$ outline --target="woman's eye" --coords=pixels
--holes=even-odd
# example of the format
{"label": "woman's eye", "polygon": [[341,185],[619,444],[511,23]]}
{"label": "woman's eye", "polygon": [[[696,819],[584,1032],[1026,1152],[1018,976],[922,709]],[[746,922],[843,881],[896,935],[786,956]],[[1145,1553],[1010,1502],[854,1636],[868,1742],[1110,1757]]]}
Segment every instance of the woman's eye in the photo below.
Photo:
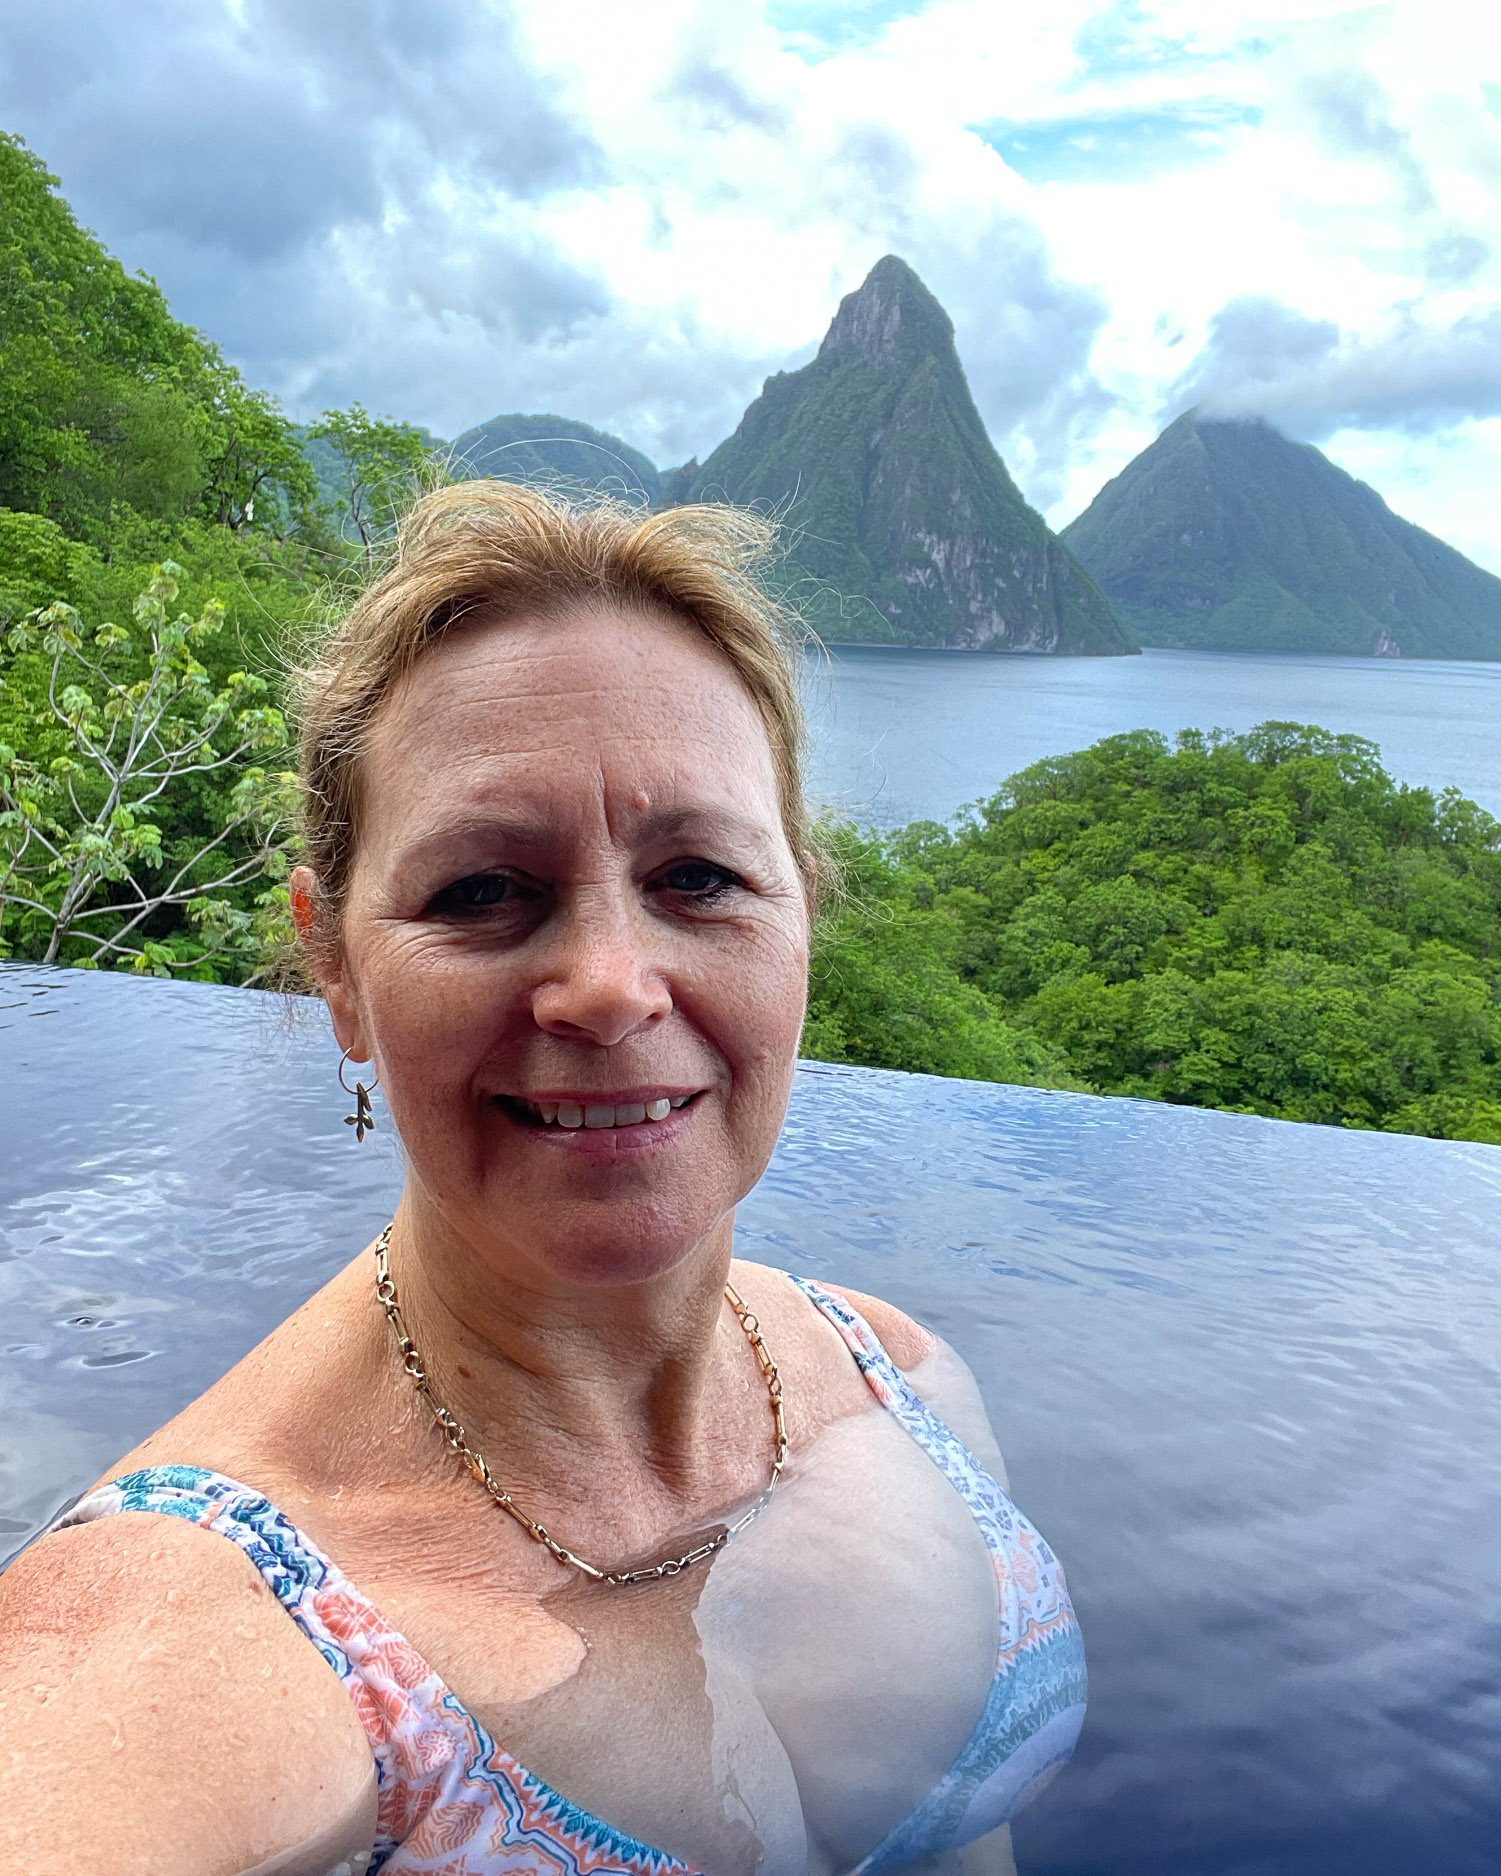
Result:
{"label": "woman's eye", "polygon": [[520,902],[527,897],[516,880],[502,874],[484,873],[464,877],[445,888],[434,897],[430,909],[440,915],[461,916],[482,913],[501,906]]}
{"label": "woman's eye", "polygon": [[697,860],[687,860],[673,864],[659,875],[657,882],[659,888],[703,901],[715,899],[725,892],[744,883],[734,873],[713,863]]}

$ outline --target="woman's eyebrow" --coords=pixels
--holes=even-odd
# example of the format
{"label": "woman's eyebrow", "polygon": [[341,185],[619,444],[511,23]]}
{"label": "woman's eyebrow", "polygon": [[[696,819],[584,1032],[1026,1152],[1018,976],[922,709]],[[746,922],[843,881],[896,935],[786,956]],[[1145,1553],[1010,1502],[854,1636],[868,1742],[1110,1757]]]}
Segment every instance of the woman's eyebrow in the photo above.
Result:
{"label": "woman's eyebrow", "polygon": [[467,850],[498,846],[536,850],[555,837],[554,825],[539,817],[489,812],[421,829],[396,843],[396,857],[404,864],[420,864],[433,859],[449,857]]}
{"label": "woman's eyebrow", "polygon": [[726,807],[701,803],[697,805],[665,805],[661,808],[644,810],[635,824],[633,831],[637,839],[646,842],[659,842],[687,836],[714,839],[752,840],[758,846],[769,846],[768,832],[758,818]]}
{"label": "woman's eyebrow", "polygon": [[[473,851],[499,847],[532,852],[557,844],[558,824],[548,817],[500,811],[473,814],[421,829],[397,841],[396,856],[403,865],[421,865],[436,859],[449,859]],[[690,837],[696,840],[750,842],[759,850],[770,849],[775,839],[757,817],[714,804],[668,804],[632,815],[628,832],[634,843],[653,844]]]}

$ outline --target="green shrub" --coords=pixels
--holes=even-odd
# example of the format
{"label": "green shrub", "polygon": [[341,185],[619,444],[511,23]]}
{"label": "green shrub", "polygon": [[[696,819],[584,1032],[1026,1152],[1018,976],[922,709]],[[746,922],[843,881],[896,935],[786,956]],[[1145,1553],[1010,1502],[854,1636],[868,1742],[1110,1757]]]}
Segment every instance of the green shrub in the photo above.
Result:
{"label": "green shrub", "polygon": [[816,950],[805,1052],[884,1066],[1065,1086],[1307,1121],[1501,1142],[1501,827],[1470,801],[1394,784],[1368,742],[1299,725],[1270,722],[1243,736],[1131,733],[1031,767],[949,829],[923,822],[885,838],[841,836],[850,899],[826,918]]}

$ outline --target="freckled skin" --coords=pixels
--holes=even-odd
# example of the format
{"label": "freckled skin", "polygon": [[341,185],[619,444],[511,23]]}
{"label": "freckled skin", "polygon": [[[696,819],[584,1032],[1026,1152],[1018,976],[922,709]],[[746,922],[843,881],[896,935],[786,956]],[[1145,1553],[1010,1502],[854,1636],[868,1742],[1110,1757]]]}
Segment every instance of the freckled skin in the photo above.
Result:
{"label": "freckled skin", "polygon": [[[368,749],[358,857],[340,934],[341,965],[325,986],[340,1042],[362,1059],[373,1053],[411,1165],[410,1215],[426,1253],[460,1246],[541,1292],[651,1279],[701,1249],[763,1170],[782,1120],[804,1007],[809,923],[801,879],[782,830],[771,754],[756,709],[717,653],[690,628],[666,617],[574,613],[460,632],[422,659],[382,710]],[[494,1106],[494,1094],[623,1089],[646,1081],[702,1090],[681,1140],[657,1155],[582,1158],[518,1126]],[[435,917],[433,897],[462,876],[491,871],[512,878],[513,901],[467,919]],[[687,856],[727,870],[737,882],[711,902],[663,887],[661,869]]]}

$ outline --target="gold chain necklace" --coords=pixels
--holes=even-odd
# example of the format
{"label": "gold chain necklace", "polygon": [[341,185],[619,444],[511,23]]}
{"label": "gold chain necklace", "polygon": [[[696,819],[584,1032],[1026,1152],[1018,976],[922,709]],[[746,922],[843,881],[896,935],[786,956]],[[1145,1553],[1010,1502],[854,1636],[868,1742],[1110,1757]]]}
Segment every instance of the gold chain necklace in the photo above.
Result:
{"label": "gold chain necklace", "polygon": [[787,1453],[782,1384],[777,1366],[761,1335],[758,1319],[728,1282],[724,1293],[750,1344],[767,1385],[774,1421],[774,1457],[770,1478],[757,1500],[736,1520],[715,1537],[679,1556],[637,1569],[620,1571],[600,1569],[561,1544],[539,1523],[528,1516],[494,1477],[484,1457],[469,1445],[462,1423],[434,1395],[424,1362],[402,1319],[396,1287],[389,1271],[388,1255],[392,1226],[385,1227],[375,1246],[376,1294],[393,1331],[406,1373],[425,1399],[447,1443],[494,1501],[561,1564],[577,1569],[588,1578],[616,1587],[672,1577],[716,1554],[763,1510],[782,1472]]}

